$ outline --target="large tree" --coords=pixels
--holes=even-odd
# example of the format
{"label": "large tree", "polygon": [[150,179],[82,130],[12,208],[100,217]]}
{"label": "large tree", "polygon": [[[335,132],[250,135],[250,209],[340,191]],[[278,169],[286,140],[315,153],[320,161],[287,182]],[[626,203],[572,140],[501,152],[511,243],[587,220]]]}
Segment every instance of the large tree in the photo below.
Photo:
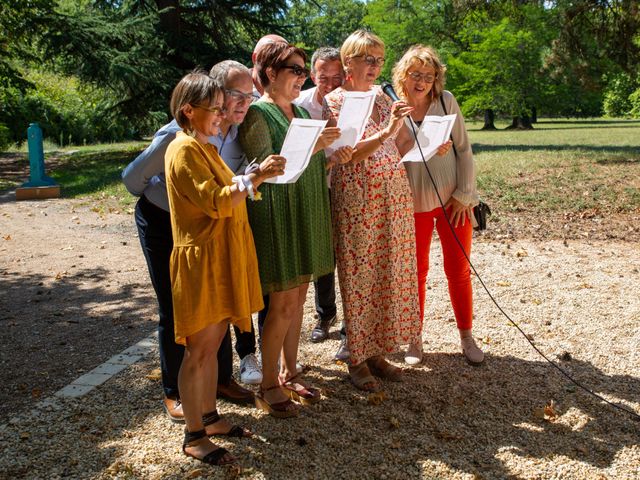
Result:
{"label": "large tree", "polygon": [[133,122],[144,125],[149,112],[166,112],[171,89],[182,75],[198,66],[207,69],[216,62],[229,58],[249,62],[252,46],[262,34],[282,31],[282,19],[287,7],[285,0],[236,1],[222,0],[88,0],[73,3],[66,0],[53,12],[47,12],[45,25],[39,32],[39,45],[54,68],[109,89],[117,99],[112,107]]}

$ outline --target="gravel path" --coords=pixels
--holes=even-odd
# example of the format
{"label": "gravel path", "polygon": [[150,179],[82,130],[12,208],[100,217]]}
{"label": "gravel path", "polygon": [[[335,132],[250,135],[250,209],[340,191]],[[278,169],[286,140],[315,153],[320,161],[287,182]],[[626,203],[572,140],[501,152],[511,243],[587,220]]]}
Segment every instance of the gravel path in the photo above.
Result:
{"label": "gravel path", "polygon": [[[219,408],[231,421],[250,427],[260,438],[221,442],[242,461],[241,478],[421,478],[640,479],[640,423],[637,418],[613,409],[575,387],[546,363],[496,309],[475,279],[476,334],[488,356],[482,368],[468,366],[461,356],[442,269],[441,249],[434,244],[424,339],[426,354],[422,366],[408,370],[404,383],[385,385],[386,397],[379,405],[347,383],[346,368],[331,361],[340,340],[336,326],[329,340],[319,345],[307,342],[314,321],[311,295],[307,302],[301,344],[301,360],[312,368],[307,376],[323,389],[325,398],[293,420],[276,420],[253,408],[237,407],[221,401]],[[58,389],[154,331],[155,305],[130,212],[98,213],[82,201],[54,200],[45,202],[0,203],[0,310],[1,360],[0,478],[113,478],[124,479],[233,478],[239,472],[205,466],[184,457],[180,450],[182,428],[167,421],[161,409],[157,350],[85,396],[70,400],[45,401]],[[495,298],[541,349],[574,377],[611,401],[640,413],[640,302],[637,285],[640,280],[640,245],[631,242],[500,239],[495,236],[476,240],[472,259]]]}

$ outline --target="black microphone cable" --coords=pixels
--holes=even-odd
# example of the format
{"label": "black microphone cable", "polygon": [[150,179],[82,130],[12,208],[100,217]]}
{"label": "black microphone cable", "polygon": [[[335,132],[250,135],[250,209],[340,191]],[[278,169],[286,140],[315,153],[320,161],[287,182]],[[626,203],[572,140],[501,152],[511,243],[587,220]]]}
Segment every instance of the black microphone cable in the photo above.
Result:
{"label": "black microphone cable", "polygon": [[[521,328],[504,310],[498,303],[479,274],[465,251],[461,242],[457,236],[438,190],[434,179],[430,171],[420,145],[413,121],[409,117],[409,124],[421,156],[422,162],[427,172],[436,193],[439,203],[452,233],[458,245],[474,274],[481,284],[487,294],[498,309],[509,322],[518,330],[537,353],[571,382],[594,397],[612,406],[633,416],[640,421],[640,414],[610,401],[598,394],[576,380],[562,368],[546,356],[534,343]],[[394,102],[400,100],[394,90],[392,85],[387,82],[382,82],[381,87],[384,93],[390,97]]]}

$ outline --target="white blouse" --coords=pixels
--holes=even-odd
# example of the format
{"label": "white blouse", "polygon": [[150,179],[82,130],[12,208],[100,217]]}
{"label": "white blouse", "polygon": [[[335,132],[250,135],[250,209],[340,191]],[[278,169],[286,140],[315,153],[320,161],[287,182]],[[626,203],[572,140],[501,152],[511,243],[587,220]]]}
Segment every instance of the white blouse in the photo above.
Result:
{"label": "white blouse", "polygon": [[[427,161],[427,165],[435,182],[439,194],[444,205],[452,196],[466,206],[474,206],[478,204],[478,195],[476,189],[476,174],[472,151],[465,125],[458,103],[452,93],[445,90],[442,95],[448,114],[458,114],[451,134],[457,153],[457,159],[453,147],[443,156],[436,155]],[[406,162],[405,166],[413,196],[415,213],[428,212],[441,207],[431,180],[422,162]],[[439,99],[431,104],[426,115],[446,115]],[[405,122],[410,129],[411,117],[406,117]]]}

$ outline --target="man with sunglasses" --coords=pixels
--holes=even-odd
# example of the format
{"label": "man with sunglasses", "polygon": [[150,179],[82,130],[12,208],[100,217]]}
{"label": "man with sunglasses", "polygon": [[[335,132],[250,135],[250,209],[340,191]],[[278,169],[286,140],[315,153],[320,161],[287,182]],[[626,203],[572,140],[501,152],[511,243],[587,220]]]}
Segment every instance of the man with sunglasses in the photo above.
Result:
{"label": "man with sunglasses", "polygon": [[[184,420],[179,394],[177,378],[185,348],[175,343],[169,263],[173,243],[164,171],[164,158],[167,147],[181,129],[174,120],[156,132],[151,145],[126,167],[122,174],[123,181],[130,193],[140,197],[135,210],[135,218],[140,240],[159,305],[158,339],[164,396],[164,407],[170,420],[182,424]],[[252,99],[253,84],[249,69],[236,61],[224,61],[214,66],[209,74],[225,89],[225,102],[223,110],[217,113],[224,115],[219,134],[209,139],[230,169],[236,173],[244,171],[247,163],[236,141],[237,125],[243,121]],[[218,353],[218,397],[237,403],[254,404],[254,394],[238,385],[232,377],[232,356],[231,337],[228,331]],[[237,336],[241,341],[241,346],[236,345],[237,350],[243,352],[246,358],[253,357],[254,366],[250,383],[260,383],[262,376],[255,358],[255,334],[251,331]]]}
{"label": "man with sunglasses", "polygon": [[[344,78],[344,73],[338,48],[329,47],[321,47],[314,52],[311,59],[311,68],[310,77],[315,86],[302,92],[293,103],[304,108],[308,111],[312,119],[322,120],[323,97],[343,84]],[[329,328],[335,323],[337,311],[335,289],[335,274],[331,273],[320,278],[314,283],[315,293],[315,302],[318,321],[310,336],[310,342],[317,343],[327,340],[329,333]],[[327,180],[330,186],[329,172]]]}

